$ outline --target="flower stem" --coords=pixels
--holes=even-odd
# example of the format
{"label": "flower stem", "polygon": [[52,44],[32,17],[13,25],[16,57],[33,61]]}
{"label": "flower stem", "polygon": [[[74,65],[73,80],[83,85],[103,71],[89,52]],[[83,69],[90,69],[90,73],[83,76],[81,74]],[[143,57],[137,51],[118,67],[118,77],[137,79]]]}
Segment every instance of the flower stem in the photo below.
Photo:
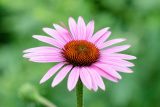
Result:
{"label": "flower stem", "polygon": [[76,85],[76,89],[77,103],[77,107],[83,107],[83,85],[81,81],[82,80],[78,80],[77,87]]}

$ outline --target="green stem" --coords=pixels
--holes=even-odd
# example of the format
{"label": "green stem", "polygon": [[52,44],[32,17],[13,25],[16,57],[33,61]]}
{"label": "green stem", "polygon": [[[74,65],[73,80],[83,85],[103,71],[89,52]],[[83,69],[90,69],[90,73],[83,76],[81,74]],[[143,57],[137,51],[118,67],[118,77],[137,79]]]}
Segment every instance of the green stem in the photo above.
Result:
{"label": "green stem", "polygon": [[45,98],[39,95],[37,95],[36,100],[38,102],[42,104],[47,107],[56,107],[54,104]]}
{"label": "green stem", "polygon": [[83,85],[81,81],[82,80],[79,80],[76,87],[76,91],[77,101],[77,107],[83,107]]}

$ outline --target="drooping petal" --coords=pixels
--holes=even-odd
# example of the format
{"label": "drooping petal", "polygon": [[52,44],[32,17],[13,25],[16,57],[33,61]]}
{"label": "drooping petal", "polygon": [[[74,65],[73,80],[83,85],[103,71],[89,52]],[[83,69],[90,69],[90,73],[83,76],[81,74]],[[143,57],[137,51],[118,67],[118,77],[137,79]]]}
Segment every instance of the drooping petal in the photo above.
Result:
{"label": "drooping petal", "polygon": [[99,90],[98,89],[98,85],[94,75],[91,70],[90,67],[85,67],[90,74],[90,76],[92,80],[91,79],[92,83],[92,89],[95,91]]}
{"label": "drooping petal", "polygon": [[106,53],[109,54],[119,52],[126,50],[131,46],[129,45],[123,45],[121,46],[117,46],[103,50],[101,50],[102,53]]}
{"label": "drooping petal", "polygon": [[[99,72],[95,70],[91,67],[88,67],[88,70],[90,73],[95,85],[97,85],[103,90],[105,90],[105,86],[103,81],[100,75],[96,72]],[[98,88],[95,87],[95,89],[98,89]],[[95,90],[95,91],[96,91],[97,90]]]}
{"label": "drooping petal", "polygon": [[89,73],[86,69],[87,68],[81,67],[80,70],[80,77],[83,84],[90,90],[92,89],[92,81],[91,77]]}
{"label": "drooping petal", "polygon": [[130,68],[126,67],[117,66],[113,65],[110,66],[117,71],[127,73],[133,73],[133,72]]}
{"label": "drooping petal", "polygon": [[114,59],[108,58],[104,59],[104,57],[101,57],[99,60],[99,61],[110,65],[111,63],[111,65],[115,65],[125,67],[125,66],[129,67],[133,67],[135,65],[133,63],[120,59]]}
{"label": "drooping petal", "polygon": [[119,64],[121,63],[121,65],[124,65],[128,67],[131,67],[136,66],[134,64],[128,61],[124,60],[110,60],[113,61]]}
{"label": "drooping petal", "polygon": [[32,37],[38,40],[52,45],[56,47],[61,48],[65,45],[63,44],[60,42],[60,43],[55,40],[55,39],[45,36],[37,35],[35,35]]}
{"label": "drooping petal", "polygon": [[58,73],[55,77],[52,83],[52,87],[54,87],[60,83],[66,76],[68,73],[69,71],[70,73],[70,69],[71,70],[73,66],[72,65],[68,65],[64,67],[58,72]]}
{"label": "drooping petal", "polygon": [[49,28],[43,28],[43,31],[47,33],[47,34],[51,36],[57,40],[59,41],[57,42],[60,42],[64,45],[66,42],[63,37],[63,36],[59,34],[56,30]]}
{"label": "drooping petal", "polygon": [[80,16],[78,19],[77,29],[78,31],[78,35],[77,35],[79,40],[84,40],[86,37],[86,26],[84,21],[82,17]]}
{"label": "drooping petal", "polygon": [[53,25],[58,32],[64,39],[67,43],[68,42],[71,40],[72,40],[72,39],[67,29],[64,28],[57,24],[53,24]]}
{"label": "drooping petal", "polygon": [[77,38],[77,25],[75,20],[71,17],[70,17],[68,22],[70,30],[71,33],[74,40],[77,40],[78,36]]}
{"label": "drooping petal", "polygon": [[97,67],[93,65],[92,68],[97,71],[98,74],[107,79],[114,82],[118,82],[118,78],[116,78],[112,76],[103,70],[98,67]]}
{"label": "drooping petal", "polygon": [[60,63],[56,65],[49,70],[43,77],[40,81],[40,84],[44,83],[46,81],[56,73],[60,68],[64,66],[65,63]]}
{"label": "drooping petal", "polygon": [[121,38],[119,39],[115,39],[107,41],[104,43],[100,45],[98,44],[97,46],[101,49],[102,49],[109,46],[122,42],[126,40],[126,39]]}
{"label": "drooping petal", "polygon": [[121,58],[119,59],[131,60],[136,59],[136,57],[131,55],[123,54],[116,53],[112,54],[104,54],[108,57],[110,57],[115,59],[119,58],[117,59]]}
{"label": "drooping petal", "polygon": [[109,27],[105,28],[104,28],[99,31],[95,33],[89,41],[93,43],[94,43],[102,36],[106,33],[109,28]]}
{"label": "drooping petal", "polygon": [[70,91],[72,91],[75,87],[78,81],[79,77],[80,74],[78,73],[80,72],[79,69],[81,68],[77,67],[74,67],[69,75],[68,80],[68,84],[67,84],[69,92]]}
{"label": "drooping petal", "polygon": [[94,79],[92,75],[91,74],[92,84],[92,89],[96,92],[98,90],[98,86],[96,82],[95,77]]}
{"label": "drooping petal", "polygon": [[122,78],[119,73],[117,73],[114,69],[109,66],[109,65],[98,62],[99,63],[95,63],[93,64],[106,72],[116,78],[121,79]]}
{"label": "drooping petal", "polygon": [[93,20],[91,21],[87,24],[86,31],[86,38],[84,39],[89,40],[91,38],[94,32],[94,21]]}
{"label": "drooping petal", "polygon": [[[119,53],[104,53],[104,52],[101,52],[101,54],[99,59],[102,59],[102,60],[123,60],[126,61],[126,60],[131,60],[132,58],[137,58],[133,56],[133,57],[132,56],[130,58],[127,59],[128,54],[127,56],[124,54],[122,55],[122,57],[121,57],[121,54],[119,55]],[[125,55],[123,56],[123,55]],[[131,58],[131,59],[130,59]]]}

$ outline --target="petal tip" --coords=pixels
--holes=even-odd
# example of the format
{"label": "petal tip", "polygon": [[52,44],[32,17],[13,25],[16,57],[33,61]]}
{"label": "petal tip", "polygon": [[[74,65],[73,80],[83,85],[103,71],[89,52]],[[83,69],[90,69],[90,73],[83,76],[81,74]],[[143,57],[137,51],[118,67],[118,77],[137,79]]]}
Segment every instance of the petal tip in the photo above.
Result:
{"label": "petal tip", "polygon": [[122,78],[122,76],[119,76],[120,81]]}
{"label": "petal tip", "polygon": [[40,81],[39,83],[42,84],[48,80],[49,79],[45,78],[45,75]]}
{"label": "petal tip", "polygon": [[25,54],[21,57],[28,58],[26,54]]}
{"label": "petal tip", "polygon": [[46,31],[50,28],[45,27],[41,29],[45,32],[48,32]]}
{"label": "petal tip", "polygon": [[39,35],[33,35],[32,37],[36,39],[38,36]]}
{"label": "petal tip", "polygon": [[79,19],[83,19],[83,17],[81,16],[79,16]]}
{"label": "petal tip", "polygon": [[52,87],[54,88],[56,85],[57,84],[52,83],[51,86]]}
{"label": "petal tip", "polygon": [[79,24],[80,23],[84,23],[84,20],[82,16],[79,16],[78,19]]}
{"label": "petal tip", "polygon": [[43,84],[45,81],[44,80],[40,80],[39,84]]}
{"label": "petal tip", "polygon": [[28,51],[28,49],[24,50],[23,49],[23,53],[27,53]]}
{"label": "petal tip", "polygon": [[68,91],[72,92],[70,91],[74,90],[72,88],[68,88]]}
{"label": "petal tip", "polygon": [[105,91],[107,89],[104,87],[100,89],[104,90],[102,91]]}
{"label": "petal tip", "polygon": [[131,70],[126,73],[131,73],[135,72]]}
{"label": "petal tip", "polygon": [[56,28],[60,25],[57,24],[53,24],[54,28]]}
{"label": "petal tip", "polygon": [[45,27],[41,29],[44,31],[46,28],[47,30],[47,27]]}
{"label": "petal tip", "polygon": [[23,50],[22,53],[26,53],[26,50]]}
{"label": "petal tip", "polygon": [[137,57],[135,56],[133,56],[133,59],[137,59]]}
{"label": "petal tip", "polygon": [[107,30],[108,30],[111,28],[109,27],[104,28]]}
{"label": "petal tip", "polygon": [[93,89],[94,92],[97,92],[98,91],[98,87],[97,89]]}
{"label": "petal tip", "polygon": [[73,17],[70,16],[69,19],[69,21],[75,21]]}
{"label": "petal tip", "polygon": [[118,83],[119,81],[119,79],[116,79],[112,82]]}
{"label": "petal tip", "polygon": [[129,48],[132,46],[130,45],[125,45]]}

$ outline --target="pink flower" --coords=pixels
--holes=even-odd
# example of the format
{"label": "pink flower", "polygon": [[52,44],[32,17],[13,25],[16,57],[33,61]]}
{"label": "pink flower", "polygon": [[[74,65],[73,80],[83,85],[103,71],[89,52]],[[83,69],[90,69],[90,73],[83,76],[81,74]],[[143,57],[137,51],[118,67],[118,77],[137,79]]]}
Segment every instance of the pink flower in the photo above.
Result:
{"label": "pink flower", "polygon": [[125,39],[121,38],[117,39],[109,40],[108,39],[111,33],[109,30],[109,26],[100,30],[94,34],[94,21],[91,21],[86,25],[82,17],[78,18],[77,24],[74,19],[70,17],[68,22],[69,26],[69,31],[68,29],[56,24],[53,25],[55,29],[47,28],[43,28],[43,31],[52,37],[38,35],[34,35],[33,38],[46,43],[50,44],[52,46],[44,46],[32,48],[24,50],[24,57],[29,59],[30,61],[42,63],[56,62],[56,65],[49,70],[43,77],[39,83],[43,83],[56,74],[56,75],[52,83],[52,87],[55,87],[57,85],[69,74],[67,85],[69,91],[73,90],[78,82],[79,78],[85,86],[90,90],[97,91],[99,86],[103,90],[105,90],[105,86],[102,77],[114,82],[118,82],[118,80],[122,78],[119,73],[120,72],[130,73],[134,72],[129,68],[135,65],[128,60],[136,59],[136,57],[129,55],[118,53],[128,49],[131,45],[113,46],[112,45],[125,41]]}

